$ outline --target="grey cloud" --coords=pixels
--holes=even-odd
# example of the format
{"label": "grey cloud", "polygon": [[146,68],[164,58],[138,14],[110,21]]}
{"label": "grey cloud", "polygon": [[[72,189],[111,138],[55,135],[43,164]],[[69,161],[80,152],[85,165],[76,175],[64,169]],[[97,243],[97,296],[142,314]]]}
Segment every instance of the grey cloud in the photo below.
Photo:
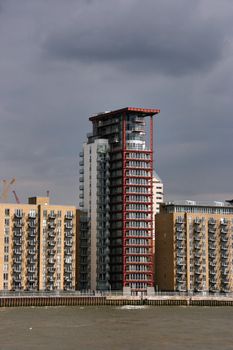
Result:
{"label": "grey cloud", "polygon": [[0,48],[0,179],[17,176],[16,190],[21,199],[32,194],[44,194],[47,189],[51,190],[53,201],[63,203],[78,203],[78,154],[88,131],[92,128],[87,116],[95,112],[127,106],[157,107],[162,110],[155,123],[155,162],[156,170],[164,181],[167,198],[223,199],[230,196],[233,169],[231,159],[233,121],[232,114],[232,93],[233,89],[232,70],[233,55],[232,38],[232,6],[230,1],[218,0],[193,1],[181,0],[148,1],[130,0],[91,0],[51,0],[31,1],[6,0],[1,13]]}
{"label": "grey cloud", "polygon": [[[81,16],[77,18],[76,22],[51,35],[46,41],[43,48],[48,55],[55,59],[61,59],[69,61],[79,61],[87,63],[102,63],[114,64],[128,71],[147,72],[157,72],[174,75],[181,75],[209,70],[213,65],[221,59],[224,47],[224,32],[221,23],[216,22],[215,18],[207,19],[202,17],[199,10],[199,0],[195,4],[179,0],[175,4],[158,1],[146,1],[145,6],[140,5],[139,1],[133,1],[130,10],[126,7],[123,13],[124,5],[118,6],[114,4],[109,18],[105,16],[101,6],[96,7],[91,11],[86,11],[85,21]],[[104,6],[110,7],[105,1]]]}

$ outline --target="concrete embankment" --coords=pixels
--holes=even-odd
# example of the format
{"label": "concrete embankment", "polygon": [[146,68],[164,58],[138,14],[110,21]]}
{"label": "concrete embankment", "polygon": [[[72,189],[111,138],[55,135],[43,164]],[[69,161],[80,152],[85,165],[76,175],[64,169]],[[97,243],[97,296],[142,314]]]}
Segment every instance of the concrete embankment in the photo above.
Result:
{"label": "concrete embankment", "polygon": [[0,307],[8,307],[53,306],[113,306],[136,305],[163,306],[233,306],[233,297],[215,297],[207,296],[209,297],[199,296],[164,296],[142,297],[144,298],[136,297],[112,296],[71,296],[67,295],[59,296],[35,296],[37,295],[29,296],[0,296]]}

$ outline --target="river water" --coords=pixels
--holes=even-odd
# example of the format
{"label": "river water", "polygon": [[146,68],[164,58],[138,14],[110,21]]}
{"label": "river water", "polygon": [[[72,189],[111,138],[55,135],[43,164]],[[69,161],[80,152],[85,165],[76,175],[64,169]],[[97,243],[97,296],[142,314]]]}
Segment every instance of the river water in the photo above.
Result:
{"label": "river water", "polygon": [[134,307],[97,307],[90,306],[86,307],[5,308],[0,309],[0,350],[35,350],[39,349],[62,350],[145,350],[153,349],[202,350],[228,350],[233,349],[233,308],[229,307],[144,307],[140,308]]}

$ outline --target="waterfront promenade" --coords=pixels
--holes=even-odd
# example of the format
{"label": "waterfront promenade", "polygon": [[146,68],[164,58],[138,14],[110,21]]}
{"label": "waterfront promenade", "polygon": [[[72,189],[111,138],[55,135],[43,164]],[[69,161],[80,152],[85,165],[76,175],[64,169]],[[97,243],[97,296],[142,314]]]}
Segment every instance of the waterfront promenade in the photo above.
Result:
{"label": "waterfront promenade", "polygon": [[0,307],[50,306],[112,306],[135,305],[166,306],[233,306],[233,293],[225,294],[191,294],[193,295],[182,293],[183,294],[169,293],[157,293],[152,296],[125,296],[120,293],[82,293],[78,292],[60,293],[45,293],[9,292],[0,294]]}

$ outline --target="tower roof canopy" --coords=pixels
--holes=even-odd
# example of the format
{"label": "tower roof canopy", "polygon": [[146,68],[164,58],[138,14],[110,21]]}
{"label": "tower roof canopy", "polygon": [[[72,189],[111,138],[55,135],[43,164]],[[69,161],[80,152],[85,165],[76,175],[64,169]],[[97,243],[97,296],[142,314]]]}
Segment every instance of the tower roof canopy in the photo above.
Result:
{"label": "tower roof canopy", "polygon": [[160,113],[160,110],[158,109],[148,109],[142,108],[128,107],[124,107],[126,108],[118,109],[118,110],[102,112],[94,115],[89,118],[90,121],[96,121],[100,120],[113,116],[117,114],[127,113],[128,114],[137,114],[142,116],[143,117],[156,115],[156,114]]}

